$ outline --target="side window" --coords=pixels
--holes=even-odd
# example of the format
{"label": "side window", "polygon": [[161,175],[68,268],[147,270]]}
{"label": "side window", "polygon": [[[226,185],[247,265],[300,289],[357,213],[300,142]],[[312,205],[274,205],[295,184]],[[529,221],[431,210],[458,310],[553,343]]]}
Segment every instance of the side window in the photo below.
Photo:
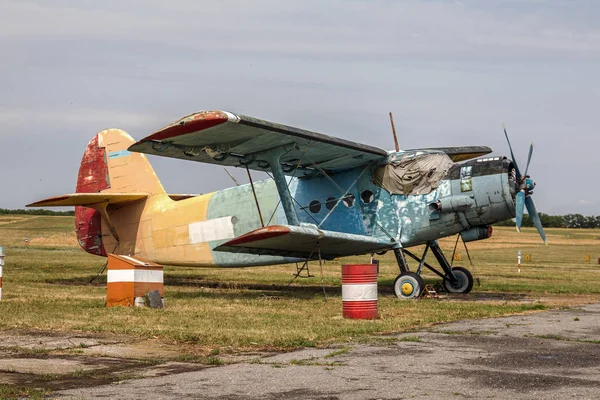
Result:
{"label": "side window", "polygon": [[354,206],[355,202],[356,199],[354,195],[350,194],[347,194],[343,199],[343,204],[347,207],[349,208]]}
{"label": "side window", "polygon": [[333,197],[329,197],[326,202],[325,205],[328,210],[332,210],[336,203],[337,203],[337,199]]}
{"label": "side window", "polygon": [[368,204],[372,202],[374,199],[374,194],[372,191],[368,190],[364,190],[361,194],[361,199],[364,204]]}
{"label": "side window", "polygon": [[319,212],[321,209],[321,204],[319,201],[315,200],[313,200],[309,205],[309,210],[313,213],[319,213]]}

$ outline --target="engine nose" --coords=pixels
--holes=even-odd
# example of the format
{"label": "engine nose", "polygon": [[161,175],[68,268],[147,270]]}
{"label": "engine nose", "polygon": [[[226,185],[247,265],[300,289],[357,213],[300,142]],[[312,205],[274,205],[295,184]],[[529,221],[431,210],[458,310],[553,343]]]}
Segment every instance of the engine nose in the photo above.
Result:
{"label": "engine nose", "polygon": [[524,210],[526,206],[529,215],[537,230],[545,244],[547,244],[546,237],[542,225],[541,220],[531,197],[535,184],[528,174],[529,166],[532,158],[533,150],[533,143],[530,145],[528,157],[524,173],[518,167],[506,129],[503,123],[503,129],[510,151],[513,162],[515,180],[518,185],[518,191],[515,197],[516,225],[517,231],[520,231]]}
{"label": "engine nose", "polygon": [[524,183],[524,190],[525,190],[531,194],[533,189],[534,189],[536,184],[535,183],[529,176],[527,176]]}

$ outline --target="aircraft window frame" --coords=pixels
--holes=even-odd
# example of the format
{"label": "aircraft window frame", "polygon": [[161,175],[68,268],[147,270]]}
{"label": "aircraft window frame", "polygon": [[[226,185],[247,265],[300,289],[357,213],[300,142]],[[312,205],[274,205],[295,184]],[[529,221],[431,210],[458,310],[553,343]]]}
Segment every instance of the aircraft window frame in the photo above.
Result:
{"label": "aircraft window frame", "polygon": [[319,213],[321,210],[321,206],[322,206],[321,202],[317,200],[312,200],[314,201],[311,201],[308,207],[311,212],[315,214]]}
{"label": "aircraft window frame", "polygon": [[328,197],[325,203],[325,207],[329,210],[331,211],[335,206],[336,202],[337,204],[337,199],[334,197]]}
{"label": "aircraft window frame", "polygon": [[349,208],[353,207],[356,201],[356,197],[352,194],[347,194],[342,200],[343,205]]}
{"label": "aircraft window frame", "polygon": [[367,189],[363,191],[360,196],[361,200],[364,204],[369,204],[374,201],[374,194],[371,190]]}

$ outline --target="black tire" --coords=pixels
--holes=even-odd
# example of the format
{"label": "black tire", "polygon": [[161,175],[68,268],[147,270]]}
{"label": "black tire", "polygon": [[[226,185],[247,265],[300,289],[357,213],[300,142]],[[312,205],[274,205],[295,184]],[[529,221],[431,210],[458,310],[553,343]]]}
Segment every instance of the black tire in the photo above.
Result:
{"label": "black tire", "polygon": [[474,282],[472,275],[466,268],[460,267],[453,267],[452,270],[458,281],[454,283],[447,279],[443,279],[444,286],[449,293],[454,293],[465,294],[469,293],[472,289]]}
{"label": "black tire", "polygon": [[396,296],[400,299],[406,300],[410,299],[414,299],[419,297],[425,286],[423,278],[419,275],[413,272],[404,272],[397,276],[394,282],[394,292]]}

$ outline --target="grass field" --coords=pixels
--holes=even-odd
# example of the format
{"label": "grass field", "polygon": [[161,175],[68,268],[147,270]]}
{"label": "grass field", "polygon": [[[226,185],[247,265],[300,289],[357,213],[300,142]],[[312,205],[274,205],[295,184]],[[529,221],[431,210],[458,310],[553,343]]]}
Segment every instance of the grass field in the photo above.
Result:
{"label": "grass field", "polygon": [[[31,329],[117,333],[155,339],[159,342],[184,344],[205,353],[251,349],[269,349],[327,345],[333,342],[373,340],[373,335],[410,330],[437,323],[468,318],[487,317],[574,305],[598,300],[600,296],[600,230],[547,229],[550,246],[544,246],[533,229],[526,229],[519,235],[511,228],[496,228],[492,239],[468,244],[475,267],[470,266],[461,242],[458,249],[463,261],[454,263],[468,267],[478,279],[471,295],[449,297],[443,300],[427,299],[400,301],[393,296],[391,286],[398,270],[392,254],[380,256],[380,319],[372,321],[347,320],[341,317],[341,263],[368,263],[369,256],[355,257],[327,263],[323,267],[324,296],[318,263],[310,264],[312,278],[298,278],[291,286],[286,287],[296,269],[295,265],[233,269],[207,269],[176,267],[165,267],[165,309],[105,307],[105,274],[90,282],[103,267],[105,259],[87,254],[78,247],[73,229],[73,217],[0,215],[0,246],[4,246],[6,254],[3,285],[3,297],[0,303],[0,329]],[[450,255],[456,238],[449,238],[440,242],[443,249]],[[517,249],[523,252],[522,272],[517,273]],[[427,283],[435,283],[435,274],[424,274]],[[531,261],[525,261],[525,254],[531,255]],[[585,255],[590,255],[591,262],[586,263]]]}

